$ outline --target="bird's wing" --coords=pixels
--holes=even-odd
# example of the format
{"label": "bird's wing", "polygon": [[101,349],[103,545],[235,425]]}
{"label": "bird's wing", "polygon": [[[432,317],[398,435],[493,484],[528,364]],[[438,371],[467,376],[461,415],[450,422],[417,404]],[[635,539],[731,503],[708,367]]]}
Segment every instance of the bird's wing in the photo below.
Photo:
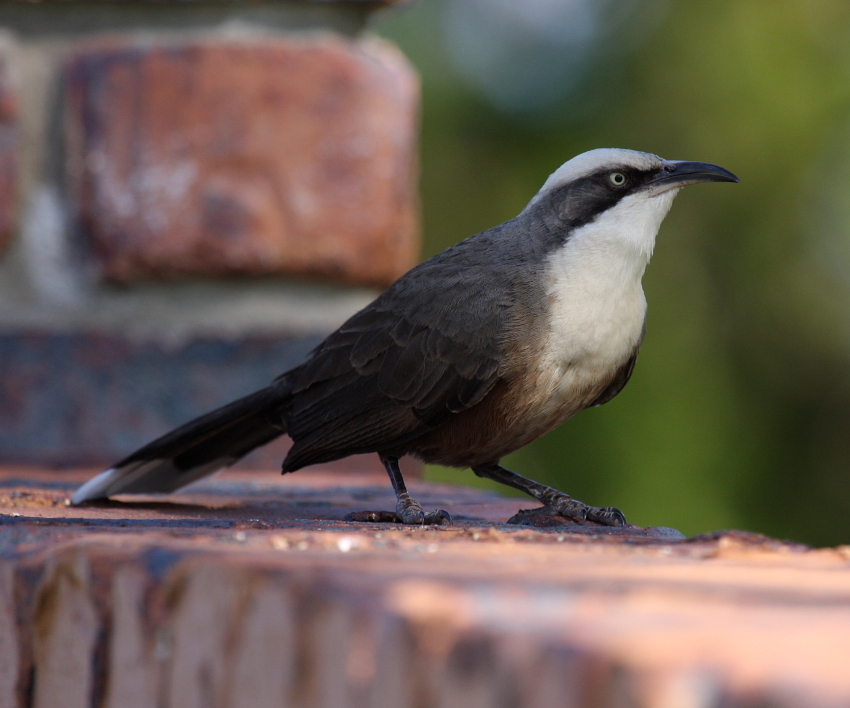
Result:
{"label": "bird's wing", "polygon": [[359,312],[322,343],[304,365],[292,373],[292,396],[288,432],[295,443],[283,466],[288,470],[353,454],[389,450],[428,431],[452,415],[480,402],[497,381],[502,360],[499,338],[504,329],[503,319],[507,311],[490,292],[489,306],[482,312],[475,279],[470,273],[462,284],[444,276],[442,292],[429,292],[417,287],[399,288]]}
{"label": "bird's wing", "polygon": [[591,403],[589,407],[593,407],[600,406],[610,401],[619,394],[631,377],[638,357],[639,350],[646,333],[646,324],[644,320],[643,328],[639,339],[630,358],[617,370],[611,380],[606,387],[595,400]]}

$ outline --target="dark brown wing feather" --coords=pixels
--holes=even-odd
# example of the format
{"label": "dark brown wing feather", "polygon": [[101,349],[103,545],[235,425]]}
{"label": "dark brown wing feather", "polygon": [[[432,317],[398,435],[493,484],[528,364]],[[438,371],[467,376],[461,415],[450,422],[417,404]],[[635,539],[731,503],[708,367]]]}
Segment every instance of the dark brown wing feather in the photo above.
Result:
{"label": "dark brown wing feather", "polygon": [[540,278],[534,277],[534,270],[543,266],[548,226],[529,217],[504,224],[460,243],[408,272],[371,304],[352,317],[318,347],[304,365],[283,375],[291,386],[292,396],[287,416],[288,431],[295,444],[284,462],[285,471],[358,453],[392,451],[435,428],[453,415],[478,404],[503,376],[509,376],[505,352],[515,337],[515,312],[534,312],[535,319],[543,316],[545,300]]}
{"label": "dark brown wing feather", "polygon": [[353,317],[317,349],[307,363],[291,373],[292,397],[288,431],[295,444],[284,462],[285,471],[354,454],[392,449],[434,428],[451,415],[478,403],[497,382],[501,356],[498,339],[502,329],[502,308],[495,308],[484,322],[481,312],[474,314],[464,330],[460,302],[442,307],[431,298],[427,307],[405,307],[403,299],[389,299],[389,303],[379,301]]}

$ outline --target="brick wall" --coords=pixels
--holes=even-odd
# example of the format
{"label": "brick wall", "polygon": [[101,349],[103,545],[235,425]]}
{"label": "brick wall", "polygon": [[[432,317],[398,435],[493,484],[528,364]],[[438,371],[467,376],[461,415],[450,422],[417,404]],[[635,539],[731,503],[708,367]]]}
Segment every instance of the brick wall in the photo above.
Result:
{"label": "brick wall", "polygon": [[108,463],[166,429],[262,385],[303,356],[309,347],[414,263],[418,249],[416,177],[417,76],[396,47],[363,31],[367,18],[385,2],[196,3],[132,0],[95,4],[68,2],[5,2],[0,10],[0,226],[0,460],[55,464]]}
{"label": "brick wall", "polygon": [[82,508],[63,504],[80,474],[43,474],[22,481],[19,471],[0,468],[0,705],[43,708],[560,708],[831,708],[850,705],[850,547],[816,550],[741,532],[720,532],[684,540],[667,530],[564,525],[530,528],[501,523],[529,501],[477,490],[412,483],[411,492],[429,508],[447,508],[456,517],[453,527],[409,527],[344,522],[347,511],[392,508],[395,498],[385,476],[229,473],[165,500],[141,496]]}

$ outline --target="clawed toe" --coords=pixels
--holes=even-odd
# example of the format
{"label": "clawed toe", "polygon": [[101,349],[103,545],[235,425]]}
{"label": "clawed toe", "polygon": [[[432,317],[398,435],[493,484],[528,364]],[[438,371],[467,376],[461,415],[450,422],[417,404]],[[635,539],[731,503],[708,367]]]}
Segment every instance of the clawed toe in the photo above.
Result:
{"label": "clawed toe", "polygon": [[607,526],[615,527],[624,526],[626,522],[625,516],[620,510],[613,507],[598,508],[585,505],[564,495],[565,498],[535,509],[521,510],[507,521],[511,524],[540,527],[562,525],[565,518],[582,525],[588,521]]}
{"label": "clawed toe", "polygon": [[399,515],[394,512],[384,511],[359,511],[349,513],[344,516],[344,520],[355,522],[380,523],[400,523]]}
{"label": "clawed toe", "polygon": [[608,526],[623,526],[626,522],[625,516],[620,510],[613,507],[598,508],[587,505],[566,495],[566,493],[552,499],[549,505],[558,513],[567,518],[571,519],[580,524],[590,521]]}
{"label": "clawed toe", "polygon": [[397,515],[399,519],[400,523],[411,525],[421,525],[425,524],[426,515],[422,509],[410,508],[406,508],[404,509],[399,509]]}
{"label": "clawed toe", "polygon": [[425,514],[420,504],[406,493],[401,493],[397,499],[397,506],[396,510],[401,523],[416,525],[421,525],[425,523]]}
{"label": "clawed toe", "polygon": [[419,507],[408,507],[397,512],[381,511],[367,511],[351,512],[344,517],[345,521],[375,523],[398,523],[410,525],[452,525],[452,518],[448,512],[440,509],[426,513]]}
{"label": "clawed toe", "polygon": [[413,503],[404,507],[400,503],[398,509],[398,516],[401,523],[413,525],[450,525],[452,522],[451,516],[444,510],[440,509],[425,513],[420,505],[414,501]]}
{"label": "clawed toe", "polygon": [[448,512],[441,509],[435,510],[425,514],[425,525],[452,525],[452,518]]}
{"label": "clawed toe", "polygon": [[626,520],[622,511],[614,507],[607,507],[601,508],[588,507],[586,517],[588,520],[609,526],[617,527],[626,525]]}

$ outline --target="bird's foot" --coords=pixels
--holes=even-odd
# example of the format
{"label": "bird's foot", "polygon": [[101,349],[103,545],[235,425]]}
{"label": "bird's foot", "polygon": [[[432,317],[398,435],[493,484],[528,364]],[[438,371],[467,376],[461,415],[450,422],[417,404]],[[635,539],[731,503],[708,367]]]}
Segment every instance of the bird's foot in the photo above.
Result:
{"label": "bird's foot", "polygon": [[440,509],[425,513],[421,506],[406,494],[399,496],[396,512],[376,511],[353,512],[346,515],[344,520],[361,522],[398,523],[412,525],[452,525],[452,519],[448,512]]}
{"label": "bird's foot", "polygon": [[452,525],[453,521],[451,516],[446,510],[438,509],[425,513],[424,525]]}
{"label": "bird's foot", "polygon": [[407,492],[398,495],[396,511],[401,523],[420,525],[425,523],[425,512],[419,503],[411,497]]}
{"label": "bird's foot", "polygon": [[382,523],[400,523],[397,513],[386,511],[358,511],[346,514],[343,520],[357,522]]}
{"label": "bird's foot", "polygon": [[386,511],[373,511],[351,512],[344,517],[345,521],[380,523],[395,523],[419,525],[452,525],[452,519],[448,512],[444,510],[436,510],[430,512],[424,513],[422,520],[405,521],[398,513]]}
{"label": "bird's foot", "polygon": [[625,515],[619,510],[613,507],[600,508],[589,506],[564,494],[560,494],[550,499],[545,506],[539,508],[520,511],[509,520],[509,524],[537,526],[549,526],[559,524],[558,517],[564,517],[580,524],[590,521],[607,526],[617,527],[626,525]]}
{"label": "bird's foot", "polygon": [[406,492],[398,495],[397,508],[397,514],[401,523],[405,524],[422,525],[442,525],[451,524],[451,518],[447,511],[441,510],[437,510],[426,513],[418,502],[412,498]]}

